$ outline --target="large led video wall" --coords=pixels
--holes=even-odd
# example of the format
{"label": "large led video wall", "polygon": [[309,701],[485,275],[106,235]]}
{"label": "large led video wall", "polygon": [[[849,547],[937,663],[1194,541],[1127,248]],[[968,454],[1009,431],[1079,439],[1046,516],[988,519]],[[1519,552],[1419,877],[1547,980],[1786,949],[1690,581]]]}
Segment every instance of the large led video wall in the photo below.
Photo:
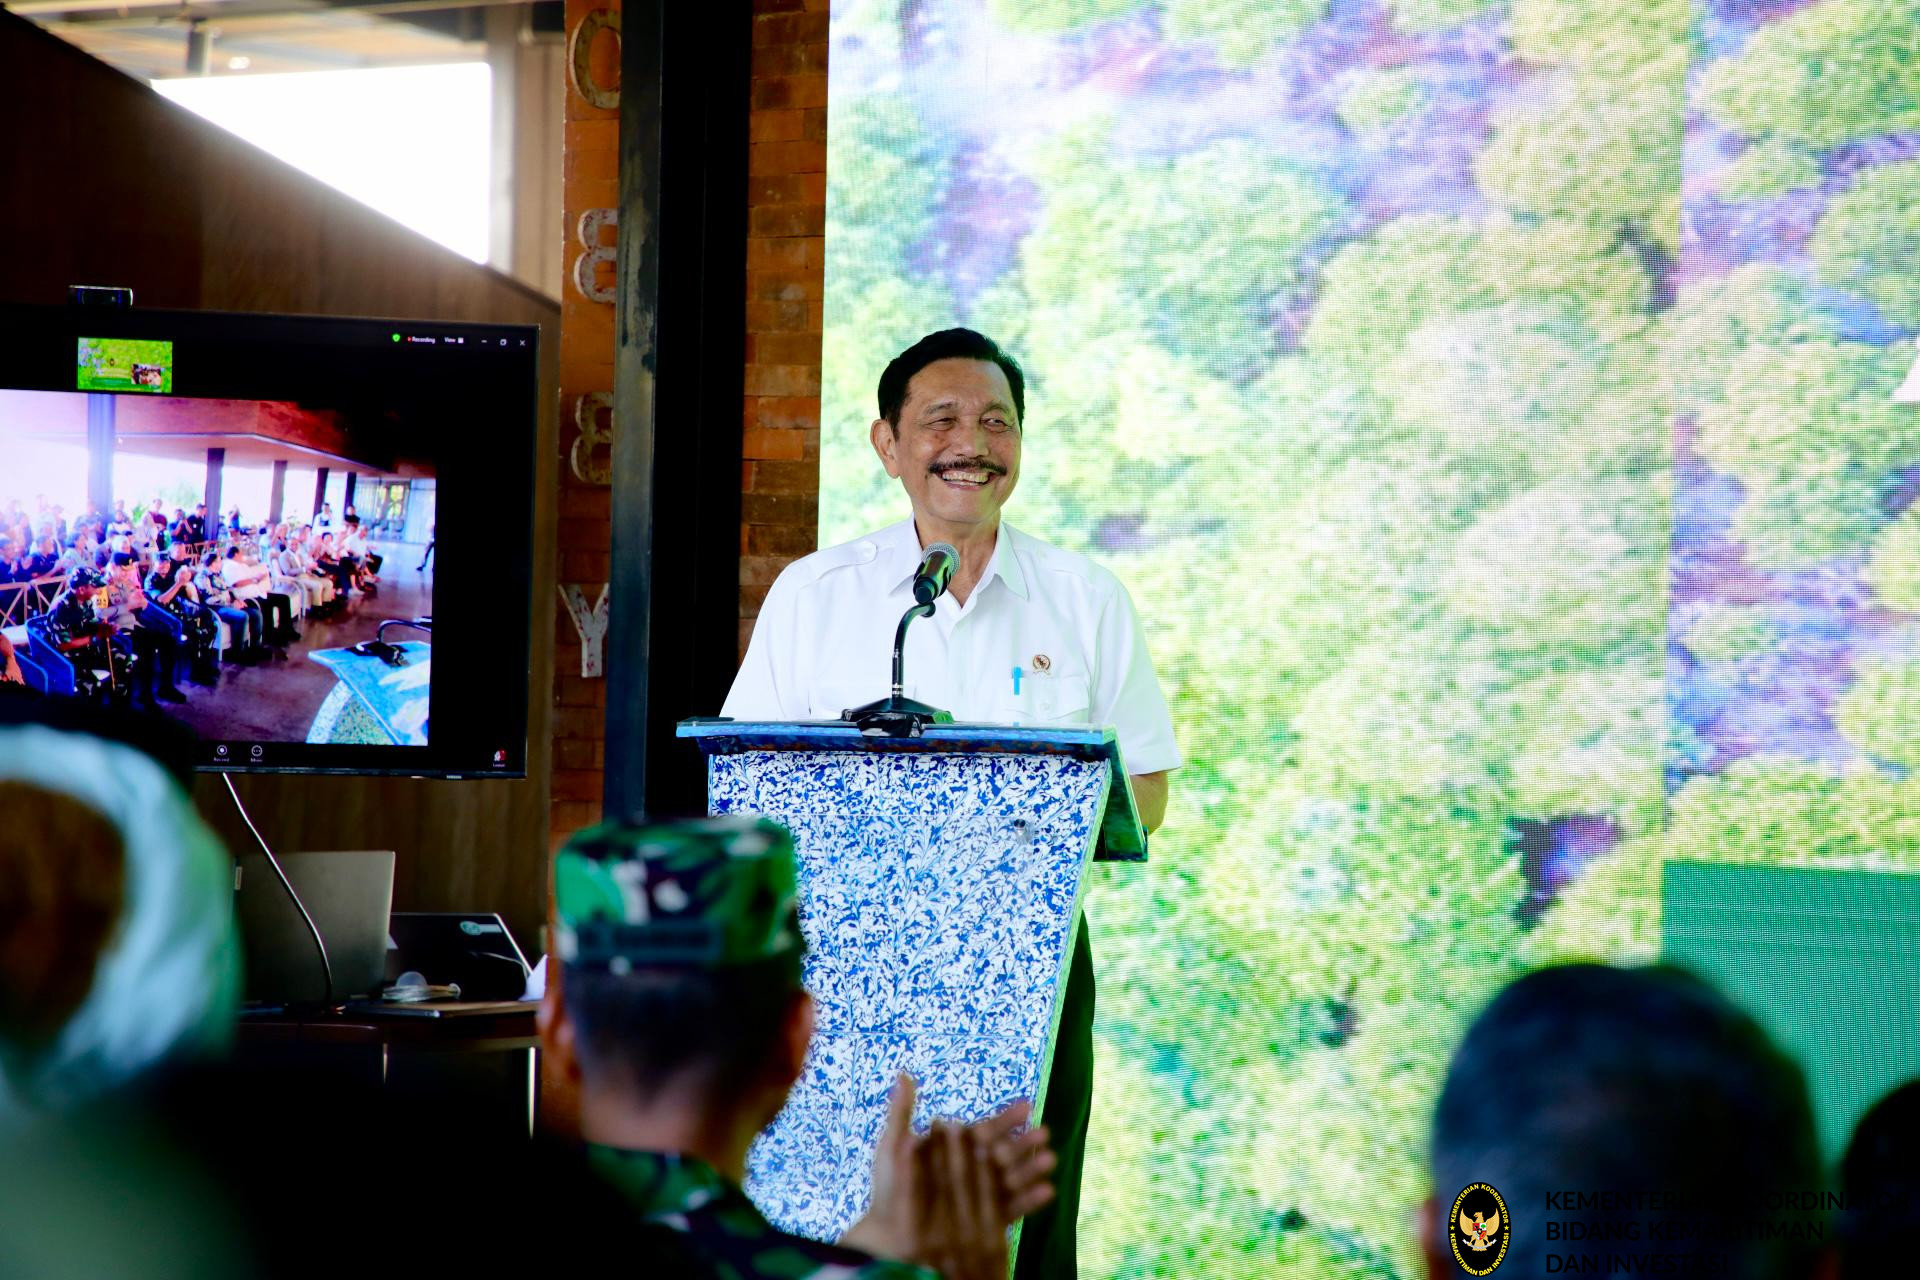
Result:
{"label": "large led video wall", "polygon": [[1874,0],[1768,4],[1671,0],[834,0],[832,36],[821,538],[831,544],[901,518],[907,505],[866,444],[879,369],[922,332],[967,323],[1005,343],[1030,370],[1023,478],[1008,521],[1111,566],[1139,606],[1188,761],[1149,866],[1096,868],[1089,908],[1099,972],[1096,1103],[1082,1214],[1082,1268],[1096,1276],[1413,1276],[1426,1122],[1463,1021],[1504,981],[1546,959],[1658,955],[1661,863],[1676,858],[1915,870],[1920,856],[1920,408],[1892,403],[1920,328],[1920,5]]}

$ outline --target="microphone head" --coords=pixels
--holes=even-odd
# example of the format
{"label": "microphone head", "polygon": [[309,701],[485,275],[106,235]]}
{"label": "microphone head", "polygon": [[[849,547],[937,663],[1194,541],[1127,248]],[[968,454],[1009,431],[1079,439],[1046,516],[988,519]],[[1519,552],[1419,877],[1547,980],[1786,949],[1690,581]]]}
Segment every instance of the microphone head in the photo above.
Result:
{"label": "microphone head", "polygon": [[925,548],[922,561],[913,584],[913,593],[917,602],[924,604],[932,602],[945,592],[959,561],[959,552],[950,543],[938,542]]}

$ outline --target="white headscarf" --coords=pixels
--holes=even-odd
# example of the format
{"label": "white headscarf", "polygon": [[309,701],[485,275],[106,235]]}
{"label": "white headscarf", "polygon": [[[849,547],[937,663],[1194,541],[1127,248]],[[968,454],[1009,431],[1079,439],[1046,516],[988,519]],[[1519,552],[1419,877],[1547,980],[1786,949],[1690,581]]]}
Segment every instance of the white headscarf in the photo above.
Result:
{"label": "white headscarf", "polygon": [[0,727],[0,780],[24,783],[68,796],[105,816],[119,832],[126,856],[126,892],[121,916],[97,962],[91,989],[63,1029],[46,1044],[19,1047],[0,1039],[0,1124],[62,1110],[109,1092],[170,1059],[220,1053],[230,1040],[238,995],[240,967],[232,904],[233,862],[163,766],[135,748],[81,734],[30,725]]}

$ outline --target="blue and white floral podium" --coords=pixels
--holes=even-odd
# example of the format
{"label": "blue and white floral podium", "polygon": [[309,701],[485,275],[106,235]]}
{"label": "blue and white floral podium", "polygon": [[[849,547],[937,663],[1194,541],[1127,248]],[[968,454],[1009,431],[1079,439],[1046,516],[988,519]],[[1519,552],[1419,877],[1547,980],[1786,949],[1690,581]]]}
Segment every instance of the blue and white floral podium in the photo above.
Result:
{"label": "blue and white floral podium", "polygon": [[842,723],[756,723],[702,720],[679,726],[708,754],[711,811],[768,815],[793,831],[799,858],[802,927],[810,945],[804,980],[817,1005],[817,1028],[806,1067],[786,1107],[750,1152],[747,1189],[764,1214],[781,1229],[833,1241],[866,1211],[872,1158],[895,1072],[908,1069],[921,1083],[917,1121],[937,1116],[976,1120],[1019,1098],[1031,1098],[1044,1120],[1044,1092],[1088,860],[1144,861],[1145,840],[1112,730],[963,725],[930,726],[920,738],[871,738]]}

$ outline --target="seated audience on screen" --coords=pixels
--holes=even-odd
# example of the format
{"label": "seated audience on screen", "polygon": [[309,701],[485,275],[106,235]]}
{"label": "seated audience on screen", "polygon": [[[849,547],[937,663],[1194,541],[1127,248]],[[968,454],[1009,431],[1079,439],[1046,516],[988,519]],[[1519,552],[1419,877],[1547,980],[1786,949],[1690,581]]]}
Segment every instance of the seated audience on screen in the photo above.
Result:
{"label": "seated audience on screen", "polygon": [[349,514],[344,517],[345,529],[341,542],[341,557],[354,565],[354,584],[367,594],[377,594],[377,573],[383,558],[374,553],[361,527],[357,516]]}
{"label": "seated audience on screen", "polygon": [[263,640],[275,661],[287,661],[285,647],[293,634],[289,601],[285,595],[272,591],[270,583],[270,571],[238,545],[229,545],[226,550],[222,571],[238,607],[258,609],[263,617]]}
{"label": "seated audience on screen", "polygon": [[315,616],[325,618],[337,613],[340,605],[336,600],[337,591],[333,579],[321,572],[311,549],[311,526],[303,525],[291,530],[281,565],[307,592],[310,606]]}
{"label": "seated audience on screen", "polygon": [[36,550],[28,562],[29,578],[34,579],[49,577],[61,571],[61,558],[56,537],[50,531],[42,534],[38,541]]}
{"label": "seated audience on screen", "polygon": [[186,696],[173,684],[178,648],[172,634],[163,627],[154,625],[142,615],[148,603],[137,562],[129,552],[115,553],[108,581],[104,620],[113,628],[115,644],[132,653],[136,695],[143,695],[146,701],[184,702]]}
{"label": "seated audience on screen", "polygon": [[216,614],[202,602],[194,580],[193,566],[185,542],[173,542],[167,556],[147,577],[146,590],[152,602],[167,609],[181,621],[191,676],[195,683],[209,685],[218,682],[217,652],[218,624]]}
{"label": "seated audience on screen", "polygon": [[340,554],[333,533],[321,533],[314,554],[318,569],[332,579],[338,596],[343,600],[358,593],[354,587],[355,564]]}
{"label": "seated audience on screen", "polygon": [[[1568,1256],[1659,1253],[1670,1273],[1721,1274],[1748,1280],[1809,1280],[1832,1262],[1821,1252],[1819,1211],[1781,1204],[1778,1197],[1816,1195],[1825,1189],[1808,1095],[1801,1072],[1748,1016],[1703,981],[1676,969],[1569,965],[1536,971],[1510,984],[1477,1016],[1450,1062],[1430,1135],[1432,1194],[1420,1222],[1429,1277],[1459,1276],[1450,1235],[1455,1197],[1477,1182],[1492,1185],[1510,1208],[1510,1239],[1498,1275],[1520,1278],[1584,1273]],[[1466,1255],[1478,1267],[1496,1261],[1491,1249]],[[1583,1194],[1593,1198],[1559,1203],[1549,1197]],[[1658,1203],[1635,1202],[1633,1195],[1667,1197]]]}
{"label": "seated audience on screen", "polygon": [[284,522],[264,532],[261,540],[251,550],[267,569],[272,590],[287,597],[293,621],[296,625],[307,616],[315,602],[306,583],[301,580],[297,564],[290,569],[288,527]]}
{"label": "seated audience on screen", "polygon": [[222,560],[217,550],[209,549],[203,557],[199,571],[195,577],[195,586],[202,602],[224,622],[228,629],[228,642],[225,653],[226,661],[247,665],[261,661],[265,653],[263,640],[264,620],[258,606],[247,607],[245,603],[235,599],[221,570]]}
{"label": "seated audience on screen", "polygon": [[29,579],[26,551],[11,534],[0,533],[0,585]]}
{"label": "seated audience on screen", "polygon": [[1024,1103],[966,1129],[938,1123],[924,1139],[911,1134],[912,1081],[902,1076],[875,1159],[872,1206],[837,1247],[787,1235],[768,1225],[741,1190],[748,1146],[783,1108],[805,1058],[813,1027],[813,1002],[799,981],[805,944],[797,916],[796,863],[789,833],[768,821],[721,818],[655,825],[609,822],[575,835],[554,864],[559,981],[549,981],[542,1010],[543,1038],[562,1070],[578,1081],[581,1127],[595,1168],[629,1195],[641,1218],[671,1227],[722,1276],[781,1275],[762,1260],[777,1252],[800,1275],[919,1277],[915,1264],[967,1279],[1007,1276],[1005,1228],[1052,1197],[1045,1129],[1013,1134],[1029,1113]]}

